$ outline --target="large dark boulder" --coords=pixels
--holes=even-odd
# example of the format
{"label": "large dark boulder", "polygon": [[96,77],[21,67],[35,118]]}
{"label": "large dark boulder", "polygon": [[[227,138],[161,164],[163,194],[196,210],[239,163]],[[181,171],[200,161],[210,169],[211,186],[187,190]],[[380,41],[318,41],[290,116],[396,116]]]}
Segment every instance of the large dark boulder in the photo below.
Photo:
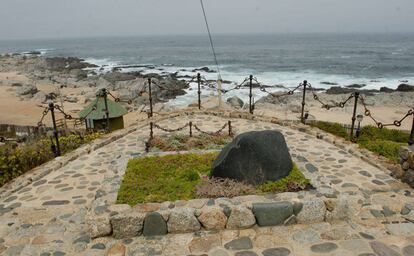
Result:
{"label": "large dark boulder", "polygon": [[380,90],[380,92],[389,93],[395,92],[394,91],[394,90],[390,88],[386,87],[381,87]]}
{"label": "large dark boulder", "polygon": [[228,178],[254,185],[259,185],[269,181],[276,181],[288,175],[292,169],[293,165],[290,154],[283,135],[279,132],[275,131],[255,131],[242,134],[238,136],[229,144],[223,149],[213,164],[212,171],[212,177]]}
{"label": "large dark boulder", "polygon": [[406,84],[400,84],[396,90],[396,91],[401,92],[410,92],[414,91],[414,86]]}

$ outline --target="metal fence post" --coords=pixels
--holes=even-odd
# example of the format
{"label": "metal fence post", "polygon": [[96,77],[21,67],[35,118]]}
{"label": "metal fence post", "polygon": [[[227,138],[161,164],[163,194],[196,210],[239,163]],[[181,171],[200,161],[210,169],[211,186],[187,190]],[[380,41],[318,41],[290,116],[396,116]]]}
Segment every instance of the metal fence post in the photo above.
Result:
{"label": "metal fence post", "polygon": [[408,143],[411,147],[414,143],[414,112],[413,114],[413,121],[410,135]]}
{"label": "metal fence post", "polygon": [[54,109],[55,107],[53,102],[50,102],[49,105],[49,109],[51,112],[53,127],[53,131],[56,143],[56,152],[54,152],[56,157],[60,156],[61,154],[60,146],[59,141],[58,133],[55,116]]}
{"label": "metal fence post", "polygon": [[150,122],[150,139],[153,139],[153,122]]}
{"label": "metal fence post", "polygon": [[305,107],[306,101],[305,103],[306,98],[306,94],[307,80],[304,80],[303,83],[303,93],[302,104],[301,117],[301,121],[304,125],[305,124],[305,120],[304,113]]}
{"label": "metal fence post", "polygon": [[253,114],[252,103],[252,87],[253,79],[253,75],[250,75],[249,78],[250,81],[249,86],[250,87],[249,90],[249,113],[252,114]]}
{"label": "metal fence post", "polygon": [[152,95],[151,82],[152,84],[151,78],[148,78],[149,92],[149,96],[150,108],[150,112],[149,117],[153,117],[153,110],[152,99]]}
{"label": "metal fence post", "polygon": [[190,120],[189,125],[189,132],[191,138],[193,134],[192,133],[192,123]]}
{"label": "metal fence post", "polygon": [[200,111],[201,107],[201,75],[199,72],[197,75],[198,91],[198,108]]}
{"label": "metal fence post", "polygon": [[353,113],[352,120],[350,136],[351,142],[353,139],[354,130],[356,118],[357,105],[360,93],[359,92],[355,92],[354,94],[355,100]]}
{"label": "metal fence post", "polygon": [[109,123],[109,112],[107,98],[107,92],[105,88],[103,89],[102,90],[102,95],[104,98],[105,109],[106,121],[106,130],[108,131],[110,130]]}

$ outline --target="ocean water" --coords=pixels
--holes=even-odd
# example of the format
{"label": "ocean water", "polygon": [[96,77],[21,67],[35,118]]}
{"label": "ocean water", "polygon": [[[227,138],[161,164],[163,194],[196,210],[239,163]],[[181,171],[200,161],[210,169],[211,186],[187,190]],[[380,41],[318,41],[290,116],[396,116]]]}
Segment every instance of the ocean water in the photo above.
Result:
{"label": "ocean water", "polygon": [[[230,80],[236,84],[241,82],[251,74],[264,84],[272,85],[276,84],[291,87],[307,79],[314,87],[323,88],[331,87],[320,82],[336,83],[340,86],[355,84],[366,84],[365,89],[378,89],[383,86],[395,88],[403,82],[414,82],[414,34],[283,34],[265,35],[213,35],[223,80]],[[125,72],[138,70],[149,73],[179,72],[179,75],[194,75],[193,69],[207,66],[211,69],[216,70],[207,35],[113,37],[103,38],[0,41],[0,53],[40,50],[44,56],[76,56],[101,66],[107,71],[117,66],[134,65],[152,65],[152,68],[144,67],[123,68]],[[204,73],[206,79],[217,79],[217,73]],[[246,97],[248,92],[237,91],[231,94]],[[188,103],[188,98],[177,99],[177,103]],[[225,85],[227,89],[235,85]],[[258,92],[256,97],[263,96]],[[189,91],[190,96],[195,92]]]}

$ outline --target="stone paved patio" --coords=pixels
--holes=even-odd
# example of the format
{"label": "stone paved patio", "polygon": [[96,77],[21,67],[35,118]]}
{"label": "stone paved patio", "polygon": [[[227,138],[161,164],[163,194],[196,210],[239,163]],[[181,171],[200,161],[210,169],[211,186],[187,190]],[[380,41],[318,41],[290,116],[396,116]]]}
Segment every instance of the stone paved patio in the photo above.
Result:
{"label": "stone paved patio", "polygon": [[[353,148],[340,148],[316,137],[298,130],[268,122],[226,118],[203,114],[196,114],[188,116],[181,116],[157,122],[160,126],[172,128],[179,127],[190,121],[206,131],[215,131],[230,119],[236,133],[254,130],[276,129],[284,134],[294,160],[317,189],[313,192],[315,197],[332,198],[358,197],[354,219],[340,222],[260,228],[256,227],[244,230],[225,230],[218,232],[199,232],[192,234],[179,234],[153,238],[138,238],[119,240],[108,237],[93,240],[85,233],[85,216],[93,201],[99,193],[105,179],[123,175],[128,159],[144,153],[144,141],[148,139],[149,129],[145,123],[135,131],[97,150],[76,159],[65,166],[0,200],[0,254],[7,255],[175,255],[354,255],[414,255],[414,201],[411,189],[382,170],[367,163],[349,152]],[[163,134],[160,130],[155,134]]]}

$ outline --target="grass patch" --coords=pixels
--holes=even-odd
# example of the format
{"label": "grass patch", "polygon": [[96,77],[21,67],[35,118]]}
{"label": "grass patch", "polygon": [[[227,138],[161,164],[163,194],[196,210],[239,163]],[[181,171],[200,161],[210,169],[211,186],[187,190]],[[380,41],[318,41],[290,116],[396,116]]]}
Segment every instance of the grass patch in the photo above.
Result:
{"label": "grass patch", "polygon": [[[360,147],[367,149],[379,155],[383,156],[392,161],[396,163],[398,162],[398,153],[400,146],[405,145],[409,139],[409,134],[400,130],[390,129],[385,128],[381,129],[371,125],[369,126],[365,126],[361,128],[360,136],[356,141]],[[349,135],[346,129],[341,125],[337,123],[333,123],[318,121],[319,122],[312,123],[311,126],[319,128],[327,132],[346,139],[349,139]]]}
{"label": "grass patch", "polygon": [[277,193],[289,191],[289,192],[293,192],[303,190],[307,188],[310,184],[310,180],[306,178],[296,165],[294,165],[293,169],[289,175],[277,181],[273,182],[268,182],[258,187],[259,191],[267,193]]}
{"label": "grass patch", "polygon": [[189,135],[175,134],[173,136],[167,137],[161,137],[157,136],[150,140],[150,147],[151,151],[185,151],[193,149],[220,149],[232,141],[233,138],[227,135],[218,135],[212,136],[204,134],[195,135],[191,138]]}
{"label": "grass patch", "polygon": [[317,122],[312,122],[311,121],[310,126],[315,127],[339,137],[345,138],[349,137],[349,134],[347,133],[347,129],[342,126],[342,125],[338,123],[334,123],[321,121],[315,121]]}
{"label": "grass patch", "polygon": [[135,205],[139,203],[172,201],[179,200],[188,200],[198,198],[230,197],[248,194],[259,194],[302,190],[308,187],[310,181],[306,179],[296,166],[289,176],[277,182],[267,183],[256,188],[252,186],[226,179],[212,179],[208,178],[211,170],[211,165],[219,153],[210,153],[206,154],[181,154],[140,158],[130,160],[118,194],[117,203],[124,204]]}

